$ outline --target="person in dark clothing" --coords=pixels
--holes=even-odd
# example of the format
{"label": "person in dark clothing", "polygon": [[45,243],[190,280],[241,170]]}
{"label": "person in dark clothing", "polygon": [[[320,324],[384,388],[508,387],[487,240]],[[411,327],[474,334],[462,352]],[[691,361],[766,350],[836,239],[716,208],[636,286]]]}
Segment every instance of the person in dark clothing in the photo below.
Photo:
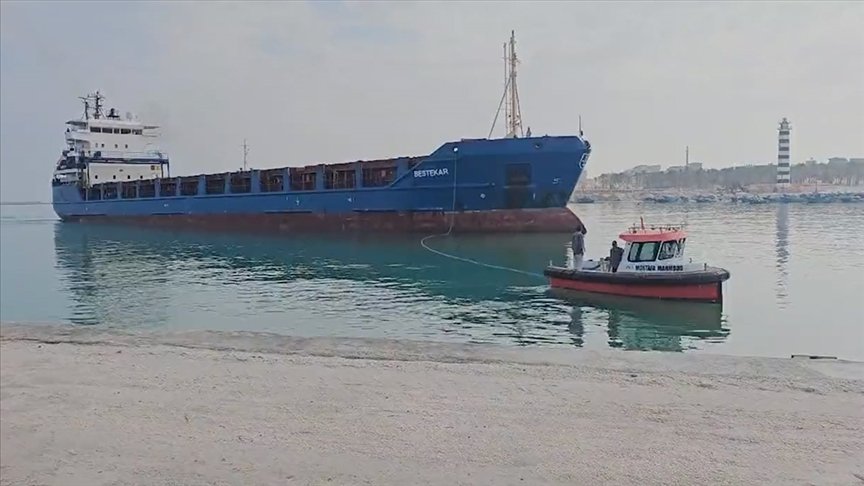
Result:
{"label": "person in dark clothing", "polygon": [[571,250],[573,254],[573,268],[577,270],[581,270],[582,263],[584,256],[585,250],[584,235],[588,232],[581,222],[576,228],[571,238]]}
{"label": "person in dark clothing", "polygon": [[611,271],[614,273],[617,272],[617,268],[620,263],[623,256],[623,249],[617,245],[617,241],[612,241],[612,247],[610,250],[609,262]]}

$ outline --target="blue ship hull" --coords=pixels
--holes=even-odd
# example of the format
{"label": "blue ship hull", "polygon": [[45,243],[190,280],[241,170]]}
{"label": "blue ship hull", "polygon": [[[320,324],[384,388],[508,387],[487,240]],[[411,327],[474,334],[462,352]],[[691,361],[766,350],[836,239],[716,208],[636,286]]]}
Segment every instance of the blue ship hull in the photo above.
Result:
{"label": "blue ship hull", "polygon": [[[566,207],[590,153],[590,144],[577,136],[465,140],[446,143],[428,156],[291,168],[262,170],[150,180],[102,183],[86,187],[77,183],[53,184],[53,208],[63,221],[89,220],[266,231],[341,230],[405,232],[443,230],[491,232],[570,232],[579,219]],[[372,180],[379,172],[387,178]]]}

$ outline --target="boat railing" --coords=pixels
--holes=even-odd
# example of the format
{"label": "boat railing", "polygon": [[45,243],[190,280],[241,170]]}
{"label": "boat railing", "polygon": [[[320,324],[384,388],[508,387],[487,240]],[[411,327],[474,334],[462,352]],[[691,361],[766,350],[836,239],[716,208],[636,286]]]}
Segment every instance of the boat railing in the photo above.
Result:
{"label": "boat railing", "polygon": [[628,228],[628,232],[632,234],[640,233],[638,232],[643,231],[648,231],[671,232],[680,231],[686,228],[686,224],[654,224],[646,225],[642,225],[634,225]]}

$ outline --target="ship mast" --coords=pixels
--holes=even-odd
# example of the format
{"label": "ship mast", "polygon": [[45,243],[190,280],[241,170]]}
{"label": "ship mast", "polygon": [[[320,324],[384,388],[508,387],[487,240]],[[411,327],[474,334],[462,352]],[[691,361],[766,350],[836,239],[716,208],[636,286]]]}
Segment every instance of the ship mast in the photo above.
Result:
{"label": "ship mast", "polygon": [[518,59],[515,53],[515,31],[511,31],[511,37],[509,43],[504,43],[504,71],[505,83],[504,92],[499,103],[489,136],[491,138],[493,132],[503,105],[504,111],[504,115],[507,125],[505,138],[515,138],[523,136],[521,111],[516,79]]}
{"label": "ship mast", "polygon": [[521,114],[518,92],[516,81],[516,68],[518,61],[515,51],[515,31],[511,31],[511,36],[509,44],[509,75],[508,79],[509,93],[509,102],[510,108],[508,122],[508,132],[506,138],[517,138],[517,131],[519,136],[523,136]]}
{"label": "ship mast", "polygon": [[102,114],[102,101],[104,100],[104,96],[99,93],[97,90],[92,96],[94,100],[94,118],[97,119],[101,118]]}
{"label": "ship mast", "polygon": [[247,169],[247,156],[249,152],[249,148],[247,144],[246,139],[244,138],[242,147],[243,149],[243,170],[246,171]]}

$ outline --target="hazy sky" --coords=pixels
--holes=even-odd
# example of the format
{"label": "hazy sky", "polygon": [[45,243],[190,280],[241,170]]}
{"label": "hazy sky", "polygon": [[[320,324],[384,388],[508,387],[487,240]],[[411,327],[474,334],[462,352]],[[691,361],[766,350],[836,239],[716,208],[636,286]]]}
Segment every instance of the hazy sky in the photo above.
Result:
{"label": "hazy sky", "polygon": [[64,122],[81,115],[79,96],[99,88],[107,97],[107,105],[160,125],[175,175],[226,170],[242,166],[242,138],[249,139],[251,167],[268,167],[430,153],[447,140],[487,136],[503,87],[503,44],[515,28],[521,65],[518,79],[524,123],[537,135],[577,134],[579,113],[594,151],[588,167],[591,174],[622,170],[640,163],[682,164],[685,144],[690,146],[691,160],[710,166],[776,162],[778,120],[785,116],[792,120],[792,161],[864,154],[864,2],[627,2],[519,3],[299,2],[233,3],[179,2],[1,2],[0,11],[0,197],[4,200],[50,200],[50,175],[62,149]]}

